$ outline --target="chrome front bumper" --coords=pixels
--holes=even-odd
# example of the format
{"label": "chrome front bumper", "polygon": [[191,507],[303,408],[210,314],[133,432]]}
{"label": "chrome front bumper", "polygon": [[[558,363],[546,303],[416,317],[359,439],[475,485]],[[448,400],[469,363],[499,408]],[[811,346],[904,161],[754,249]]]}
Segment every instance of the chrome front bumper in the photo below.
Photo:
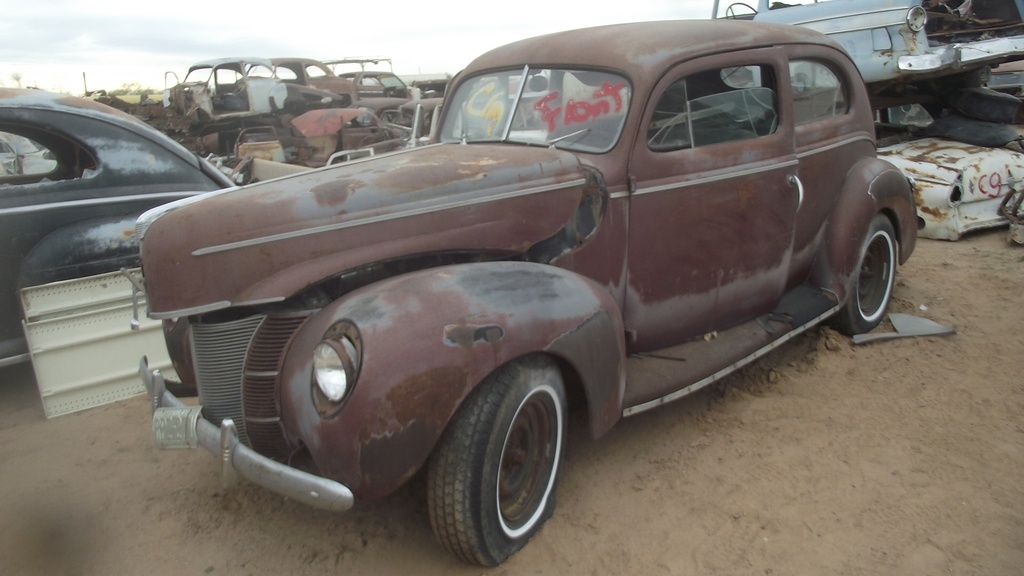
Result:
{"label": "chrome front bumper", "polygon": [[293,468],[259,454],[239,441],[233,420],[225,419],[219,428],[201,417],[201,406],[187,406],[166,389],[163,377],[158,370],[149,370],[147,357],[142,357],[139,372],[149,394],[153,416],[153,436],[155,444],[161,448],[194,448],[201,446],[221,460],[224,482],[229,483],[240,477],[292,499],[314,507],[338,512],[348,510],[354,503],[352,492],[345,486],[337,482]]}

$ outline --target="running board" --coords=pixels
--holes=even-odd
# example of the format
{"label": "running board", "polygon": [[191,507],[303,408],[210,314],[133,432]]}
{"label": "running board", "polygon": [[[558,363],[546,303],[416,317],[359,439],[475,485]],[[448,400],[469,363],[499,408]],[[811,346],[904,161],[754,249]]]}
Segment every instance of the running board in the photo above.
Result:
{"label": "running board", "polygon": [[[727,376],[829,318],[841,308],[834,293],[802,285],[785,296],[774,312],[722,332],[711,338],[696,340],[658,351],[631,356],[627,361],[627,380],[623,416],[627,417],[641,413],[687,396]],[[716,356],[729,363],[724,367],[681,388],[677,385],[711,369],[701,369],[714,361]],[[650,399],[652,390],[672,391]],[[751,345],[758,346],[753,352],[743,354]],[[712,354],[712,349],[725,351]]]}

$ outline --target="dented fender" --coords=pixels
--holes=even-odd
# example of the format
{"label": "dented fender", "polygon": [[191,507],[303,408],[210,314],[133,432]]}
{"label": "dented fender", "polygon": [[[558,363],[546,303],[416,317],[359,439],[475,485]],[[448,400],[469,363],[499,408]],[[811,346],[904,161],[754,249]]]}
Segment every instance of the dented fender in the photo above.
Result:
{"label": "dented fender", "polygon": [[859,252],[871,221],[876,214],[882,213],[888,215],[896,233],[898,244],[898,259],[900,264],[905,263],[912,253],[916,242],[916,229],[900,224],[917,222],[916,205],[910,184],[905,175],[889,162],[875,158],[865,158],[852,167],[845,180],[831,215],[827,235],[819,251],[812,269],[811,282],[835,292],[844,302],[856,273],[860,256]]}
{"label": "dented fender", "polygon": [[[498,367],[530,353],[547,353],[558,359],[569,386],[578,381],[586,395],[592,433],[600,436],[619,419],[625,380],[623,327],[618,307],[605,290],[590,280],[560,268],[527,262],[490,262],[439,267],[399,276],[359,289],[323,308],[306,322],[292,340],[281,373],[280,405],[285,432],[292,443],[306,445],[321,474],[349,486],[359,498],[381,497],[399,487],[420,469],[466,396]],[[323,417],[313,404],[312,351],[338,321],[355,325],[362,352],[358,378],[340,411]]]}

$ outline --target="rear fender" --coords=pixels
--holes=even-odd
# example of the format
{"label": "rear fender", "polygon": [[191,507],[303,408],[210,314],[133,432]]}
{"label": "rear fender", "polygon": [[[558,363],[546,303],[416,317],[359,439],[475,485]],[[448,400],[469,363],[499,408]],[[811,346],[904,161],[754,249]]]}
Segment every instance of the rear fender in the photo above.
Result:
{"label": "rear fender", "polygon": [[48,283],[116,271],[123,267],[134,267],[139,265],[139,244],[135,235],[135,224],[138,214],[127,216],[114,216],[76,222],[60,228],[52,232],[37,243],[23,261],[19,281],[19,287],[43,285]]}
{"label": "rear fender", "polygon": [[811,273],[811,283],[829,289],[838,295],[841,301],[845,301],[860,258],[860,250],[871,221],[876,214],[883,213],[892,221],[899,244],[899,261],[902,265],[913,251],[916,240],[916,207],[911,186],[905,175],[889,162],[875,158],[867,158],[854,165],[848,174],[831,214],[827,235],[821,245]]}
{"label": "rear fender", "polygon": [[[553,355],[572,368],[586,393],[592,433],[600,436],[619,419],[625,378],[623,326],[618,308],[605,290],[584,277],[555,267],[525,262],[494,262],[445,266],[399,276],[360,289],[328,306],[309,319],[292,340],[281,375],[281,412],[290,441],[306,445],[322,474],[348,485],[359,498],[383,497],[406,481],[421,467],[466,396],[496,368],[526,354],[541,352]],[[362,354],[357,382],[341,410],[327,417],[319,415],[312,402],[312,351],[331,327],[342,320],[355,325]]]}

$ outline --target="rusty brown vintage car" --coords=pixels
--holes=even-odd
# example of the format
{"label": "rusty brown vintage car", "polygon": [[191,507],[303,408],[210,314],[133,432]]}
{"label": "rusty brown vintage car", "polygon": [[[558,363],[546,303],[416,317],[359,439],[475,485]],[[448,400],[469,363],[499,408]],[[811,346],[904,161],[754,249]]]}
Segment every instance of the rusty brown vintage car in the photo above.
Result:
{"label": "rusty brown vintage car", "polygon": [[312,87],[316,89],[330,92],[342,96],[347,106],[358,99],[358,92],[355,84],[351,80],[337,77],[333,71],[320,61],[312,59],[292,57],[288,58],[272,58],[275,76],[286,83]]}
{"label": "rusty brown vintage car", "polygon": [[855,66],[837,43],[816,32],[793,26],[737,21],[664,21],[580,29],[519,41],[479,56],[451,82],[434,143],[217,193],[151,211],[138,220],[149,316],[163,320],[179,373],[197,386],[200,405],[189,405],[163,390],[163,375],[139,367],[153,398],[155,437],[161,446],[202,446],[220,457],[225,470],[310,505],[338,511],[391,493],[425,468],[429,516],[439,542],[466,562],[497,565],[523,546],[553,512],[569,417],[586,418],[593,437],[605,435],[618,420],[684,397],[718,380],[815,325],[828,321],[849,335],[870,331],[882,320],[892,295],[895,273],[915,247],[916,213],[908,181],[894,166],[877,158],[869,98]]}

